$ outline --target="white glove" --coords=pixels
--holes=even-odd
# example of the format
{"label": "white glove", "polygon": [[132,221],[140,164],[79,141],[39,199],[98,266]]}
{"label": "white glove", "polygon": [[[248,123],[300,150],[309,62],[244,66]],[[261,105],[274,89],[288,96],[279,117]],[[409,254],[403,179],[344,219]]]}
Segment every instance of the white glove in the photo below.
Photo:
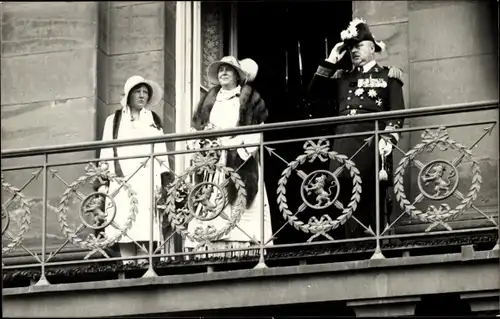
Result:
{"label": "white glove", "polygon": [[[199,139],[191,139],[193,140],[189,140],[185,141],[185,143],[187,150],[192,150],[199,149],[200,147],[199,143]],[[188,132],[197,132],[197,130],[195,128],[191,127]]]}
{"label": "white glove", "polygon": [[[395,139],[396,143],[400,142],[399,141],[399,134],[395,132],[389,134]],[[397,128],[393,127],[395,126],[387,125],[385,129],[385,131],[393,131]]]}
{"label": "white glove", "polygon": [[220,138],[222,145],[222,146],[226,147],[230,147],[239,146],[242,144],[242,139],[237,136],[233,138],[229,137],[230,136],[226,136]]}
{"label": "white glove", "polygon": [[379,149],[379,153],[380,155],[385,157],[389,156],[392,151],[393,146],[392,145],[392,144],[388,142],[387,143],[385,139],[381,138],[378,145]]}
{"label": "white glove", "polygon": [[99,187],[98,192],[107,194],[108,192],[108,188],[109,190],[108,186],[104,185],[103,185]]}
{"label": "white glove", "polygon": [[347,51],[345,48],[345,44],[344,42],[340,42],[336,44],[332,50],[327,60],[328,61],[334,64],[335,64],[345,55]]}

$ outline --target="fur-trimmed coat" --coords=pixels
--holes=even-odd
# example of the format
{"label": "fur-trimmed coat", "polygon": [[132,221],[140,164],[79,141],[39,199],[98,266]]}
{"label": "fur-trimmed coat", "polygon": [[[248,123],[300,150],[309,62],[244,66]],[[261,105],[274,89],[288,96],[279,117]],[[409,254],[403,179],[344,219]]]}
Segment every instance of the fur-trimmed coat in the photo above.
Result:
{"label": "fur-trimmed coat", "polygon": [[[239,97],[240,105],[239,117],[237,126],[254,125],[260,124],[266,121],[268,116],[268,112],[264,101],[256,90],[247,84],[241,86],[241,92]],[[247,193],[247,207],[250,207],[254,200],[258,190],[259,184],[259,171],[258,169],[259,157],[257,152],[255,155],[250,157],[246,163],[237,171],[244,183]],[[221,88],[221,85],[211,88],[205,96],[201,98],[192,120],[192,127],[198,130],[202,130],[209,121],[211,111],[216,100],[216,97]],[[227,150],[226,166],[237,170],[244,162],[238,154],[235,148]],[[230,203],[234,203],[236,196],[236,191],[233,183],[228,183],[228,195]]]}

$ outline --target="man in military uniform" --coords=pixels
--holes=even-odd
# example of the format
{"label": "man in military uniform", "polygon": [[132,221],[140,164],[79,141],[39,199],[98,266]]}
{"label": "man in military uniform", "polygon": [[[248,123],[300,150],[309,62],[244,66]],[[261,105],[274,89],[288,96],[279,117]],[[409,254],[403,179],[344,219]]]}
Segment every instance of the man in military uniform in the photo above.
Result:
{"label": "man in military uniform", "polygon": [[[318,98],[329,100],[330,107],[335,107],[327,113],[344,116],[401,109],[404,109],[402,71],[393,67],[380,66],[375,60],[374,55],[384,50],[385,46],[382,42],[376,41],[369,29],[368,25],[362,20],[354,19],[346,30],[342,31],[341,36],[342,42],[337,43],[326,60],[321,62],[309,86],[310,93]],[[390,165],[392,161],[392,144],[383,139],[367,142],[368,135],[345,138],[336,138],[333,143],[333,149],[340,154],[345,155],[353,160],[359,170],[362,181],[362,189],[361,200],[354,215],[362,224],[376,232],[376,214],[375,181],[377,173],[384,181],[390,173],[375,171],[375,144],[379,147],[381,157],[386,161],[379,161],[381,170],[387,169],[383,162]],[[338,199],[346,207],[351,200],[353,182],[345,167],[338,177],[340,184],[340,195]],[[375,130],[375,121],[336,125],[335,134],[350,134]],[[402,127],[403,119],[379,121],[379,129],[386,131],[383,135],[389,137],[393,143],[397,143],[399,137],[396,132],[386,132]],[[346,238],[361,237],[366,235],[365,229],[351,218],[346,225]],[[351,70],[337,69],[336,64],[347,54],[350,58],[353,66]],[[385,199],[386,185],[380,184],[381,223],[383,218],[383,206]],[[340,167],[338,162],[331,161],[329,170],[333,172]]]}

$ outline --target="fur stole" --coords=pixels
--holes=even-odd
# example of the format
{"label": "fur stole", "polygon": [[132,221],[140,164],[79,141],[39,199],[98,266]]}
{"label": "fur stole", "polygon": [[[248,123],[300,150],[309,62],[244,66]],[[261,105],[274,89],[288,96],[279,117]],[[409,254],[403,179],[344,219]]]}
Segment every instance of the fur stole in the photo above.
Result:
{"label": "fur stole", "polygon": [[[226,166],[235,169],[239,169],[237,172],[241,177],[244,183],[247,194],[247,207],[250,207],[255,199],[259,185],[259,171],[258,167],[259,159],[258,153],[248,159],[245,163],[239,156],[236,150],[227,150]],[[266,108],[265,103],[258,92],[248,85],[242,85],[241,92],[239,98],[240,104],[239,117],[237,126],[256,125],[261,123],[267,120],[268,112]],[[209,121],[211,111],[215,102],[217,94],[222,86],[215,86],[201,99],[196,109],[192,122],[192,126],[197,130],[202,130]],[[227,187],[229,203],[233,204],[236,199],[236,189],[231,181]]]}

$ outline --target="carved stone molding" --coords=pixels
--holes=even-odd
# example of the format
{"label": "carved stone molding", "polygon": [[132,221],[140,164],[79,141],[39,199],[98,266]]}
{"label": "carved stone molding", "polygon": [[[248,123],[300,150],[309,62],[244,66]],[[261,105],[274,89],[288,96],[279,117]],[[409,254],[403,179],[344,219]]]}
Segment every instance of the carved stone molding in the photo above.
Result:
{"label": "carved stone molding", "polygon": [[201,85],[207,88],[210,86],[207,75],[207,68],[211,63],[220,59],[223,55],[223,14],[221,6],[214,3],[202,3],[201,12],[201,17],[202,33],[201,37],[202,45],[202,56],[201,79]]}

